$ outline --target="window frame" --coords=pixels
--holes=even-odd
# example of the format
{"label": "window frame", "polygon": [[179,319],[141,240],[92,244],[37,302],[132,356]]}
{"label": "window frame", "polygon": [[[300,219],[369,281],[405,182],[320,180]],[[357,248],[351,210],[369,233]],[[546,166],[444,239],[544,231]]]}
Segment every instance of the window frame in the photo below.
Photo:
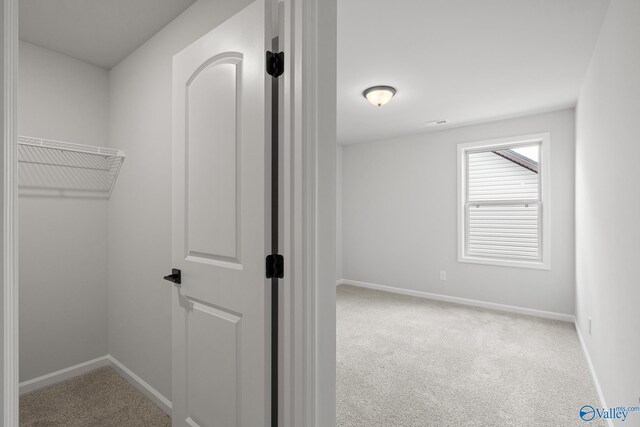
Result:
{"label": "window frame", "polygon": [[[550,149],[550,132],[539,133],[457,144],[457,186],[458,262],[533,269],[551,270],[551,221],[550,190],[551,186]],[[526,261],[468,256],[467,251],[467,180],[468,170],[467,165],[468,153],[474,152],[490,151],[523,145],[540,144],[540,154],[538,175],[540,180],[538,208],[540,209],[540,261]],[[505,201],[506,205],[511,201]]]}

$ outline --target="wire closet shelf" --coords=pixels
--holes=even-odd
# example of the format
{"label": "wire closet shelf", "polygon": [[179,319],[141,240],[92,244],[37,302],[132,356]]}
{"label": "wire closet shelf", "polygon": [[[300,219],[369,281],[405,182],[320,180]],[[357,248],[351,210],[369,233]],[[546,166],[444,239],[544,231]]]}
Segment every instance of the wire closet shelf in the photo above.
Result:
{"label": "wire closet shelf", "polygon": [[108,199],[113,189],[117,177],[125,157],[125,152],[121,150],[22,136],[18,136],[18,186],[20,195],[65,197],[100,198]]}

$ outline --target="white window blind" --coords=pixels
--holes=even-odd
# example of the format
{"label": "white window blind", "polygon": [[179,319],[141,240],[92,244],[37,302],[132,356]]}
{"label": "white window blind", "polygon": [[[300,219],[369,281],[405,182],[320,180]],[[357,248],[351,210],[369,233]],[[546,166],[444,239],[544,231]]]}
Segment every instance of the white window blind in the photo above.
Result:
{"label": "white window blind", "polygon": [[484,148],[480,151],[466,151],[466,202],[464,206],[465,226],[465,256],[474,258],[534,262],[542,262],[541,239],[542,213],[541,184],[539,163],[540,143],[524,147],[516,146],[505,146]]}

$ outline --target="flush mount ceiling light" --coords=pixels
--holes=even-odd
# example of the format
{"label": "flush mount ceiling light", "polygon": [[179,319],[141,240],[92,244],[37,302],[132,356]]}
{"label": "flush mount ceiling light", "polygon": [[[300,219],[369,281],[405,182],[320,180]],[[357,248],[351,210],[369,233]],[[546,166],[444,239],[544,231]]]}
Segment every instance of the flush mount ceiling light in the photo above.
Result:
{"label": "flush mount ceiling light", "polygon": [[373,105],[375,105],[379,107],[387,103],[396,93],[396,89],[392,87],[388,86],[375,86],[367,89],[363,92],[363,96]]}

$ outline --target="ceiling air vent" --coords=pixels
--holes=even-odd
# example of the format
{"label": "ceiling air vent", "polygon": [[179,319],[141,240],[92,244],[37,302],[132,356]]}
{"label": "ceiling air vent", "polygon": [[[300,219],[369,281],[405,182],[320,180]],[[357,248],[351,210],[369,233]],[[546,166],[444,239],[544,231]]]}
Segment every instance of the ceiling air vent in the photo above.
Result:
{"label": "ceiling air vent", "polygon": [[435,120],[425,123],[425,125],[429,127],[443,125],[448,123],[448,120],[444,119],[440,119],[442,120]]}

